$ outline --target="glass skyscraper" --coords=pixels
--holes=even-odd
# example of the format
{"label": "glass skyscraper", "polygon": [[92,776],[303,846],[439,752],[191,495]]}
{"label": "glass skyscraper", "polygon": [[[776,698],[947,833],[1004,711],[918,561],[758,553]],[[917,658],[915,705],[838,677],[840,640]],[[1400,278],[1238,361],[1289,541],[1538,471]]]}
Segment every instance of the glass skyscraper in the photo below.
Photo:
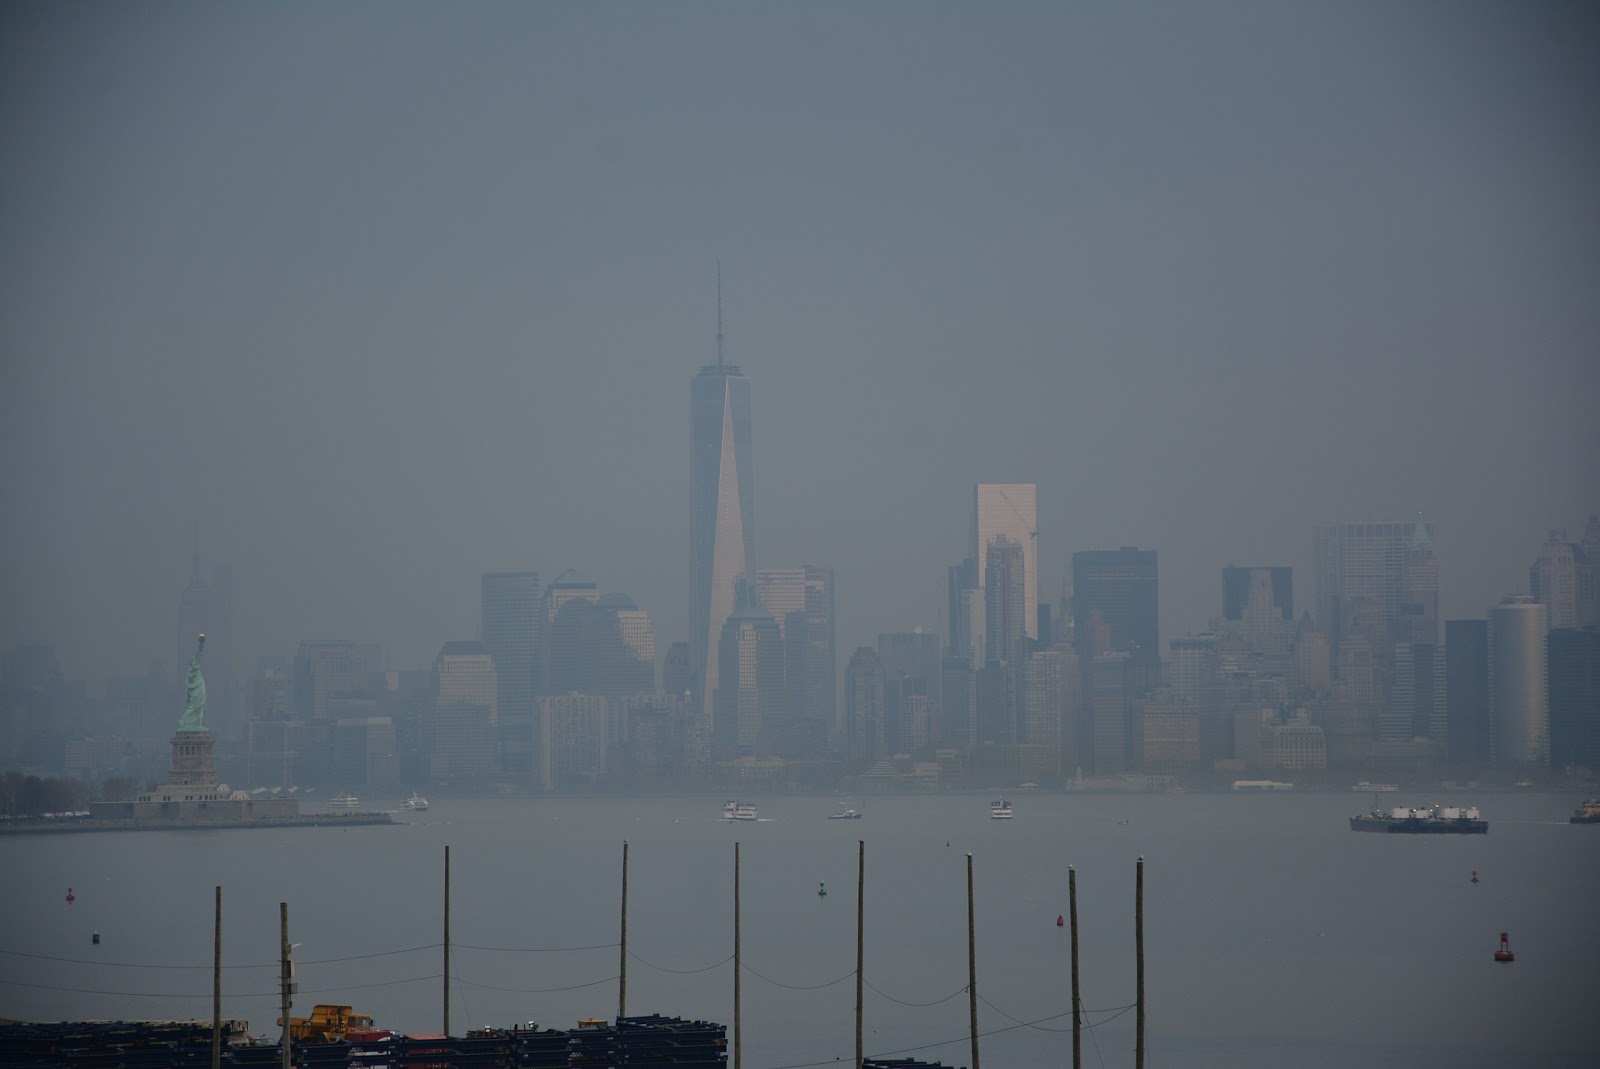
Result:
{"label": "glass skyscraper", "polygon": [[725,362],[718,281],[717,363],[704,366],[691,381],[690,505],[691,545],[690,640],[693,704],[704,716],[710,713],[711,693],[719,683],[718,650],[723,625],[738,606],[736,593],[742,581],[753,580],[754,513],[751,444],[751,387],[738,366]]}

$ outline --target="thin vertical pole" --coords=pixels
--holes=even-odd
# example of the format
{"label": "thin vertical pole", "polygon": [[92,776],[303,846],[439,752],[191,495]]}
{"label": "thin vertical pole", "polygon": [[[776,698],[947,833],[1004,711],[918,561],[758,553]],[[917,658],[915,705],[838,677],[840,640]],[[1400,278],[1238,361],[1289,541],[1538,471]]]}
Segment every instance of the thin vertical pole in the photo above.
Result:
{"label": "thin vertical pole", "polygon": [[443,941],[443,988],[442,1011],[442,1031],[445,1036],[450,1036],[450,952],[451,938],[450,929],[451,895],[450,847],[446,844],[444,856]]}
{"label": "thin vertical pole", "polygon": [[734,1069],[742,1069],[741,975],[742,971],[740,918],[740,844],[735,841],[734,897]]}
{"label": "thin vertical pole", "polygon": [[626,1016],[627,960],[628,853],[630,844],[625,840],[623,844],[622,871],[622,886],[620,932],[619,1003],[617,1024],[620,1029],[622,1018]]}
{"label": "thin vertical pole", "polygon": [[1071,992],[1073,1023],[1073,1069],[1081,1069],[1081,1008],[1079,962],[1079,939],[1076,882],[1075,870],[1069,865],[1069,903],[1071,951]]}
{"label": "thin vertical pole", "polygon": [[218,884],[215,889],[213,992],[212,1056],[211,1061],[212,1069],[220,1069],[221,1059],[221,943],[222,927],[221,923],[222,887]]}
{"label": "thin vertical pole", "polygon": [[966,857],[967,865],[967,894],[969,973],[969,1023],[972,1065],[970,1069],[980,1069],[979,1055],[975,952],[975,924],[973,882],[973,857],[969,852]]}
{"label": "thin vertical pole", "polygon": [[863,997],[864,937],[864,840],[858,840],[858,874],[856,964],[855,1039],[855,1061],[856,1069],[862,1069],[863,1061]]}
{"label": "thin vertical pole", "polygon": [[281,1036],[281,1069],[291,1069],[290,993],[291,981],[290,947],[288,935],[287,902],[280,902],[280,982],[282,1031]]}
{"label": "thin vertical pole", "polygon": [[1144,860],[1142,856],[1137,859],[1136,876],[1136,1032],[1135,1069],[1144,1069],[1145,1035],[1144,943],[1143,926]]}

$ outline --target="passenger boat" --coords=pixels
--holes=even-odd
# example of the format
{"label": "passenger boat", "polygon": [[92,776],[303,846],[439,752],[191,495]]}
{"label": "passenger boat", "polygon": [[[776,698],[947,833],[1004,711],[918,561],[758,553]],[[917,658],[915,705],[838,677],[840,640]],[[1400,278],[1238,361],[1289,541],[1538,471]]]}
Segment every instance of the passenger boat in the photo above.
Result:
{"label": "passenger boat", "polygon": [[356,809],[360,807],[360,803],[359,798],[355,795],[341,792],[333,797],[330,802],[330,805],[335,808],[348,809]]}
{"label": "passenger boat", "polygon": [[739,802],[735,800],[730,800],[725,803],[723,814],[723,819],[727,821],[752,822],[758,820],[758,808],[753,804]]}
{"label": "passenger boat", "polygon": [[430,805],[426,798],[417,793],[413,792],[409,798],[403,803],[403,807],[408,810],[420,811],[429,809]]}
{"label": "passenger boat", "polygon": [[1600,824],[1600,799],[1590,799],[1583,802],[1581,806],[1577,808],[1569,819],[1569,823],[1576,824]]}
{"label": "passenger boat", "polygon": [[1362,781],[1352,785],[1352,790],[1359,792],[1374,793],[1393,793],[1398,792],[1399,788],[1397,784],[1381,783],[1376,783],[1368,781]]}
{"label": "passenger boat", "polygon": [[1013,810],[1012,805],[1008,800],[1000,799],[992,802],[990,815],[993,820],[1008,820],[1013,819]]}
{"label": "passenger boat", "polygon": [[841,806],[837,811],[829,815],[828,819],[833,820],[852,820],[861,819],[862,814],[855,809],[845,806]]}

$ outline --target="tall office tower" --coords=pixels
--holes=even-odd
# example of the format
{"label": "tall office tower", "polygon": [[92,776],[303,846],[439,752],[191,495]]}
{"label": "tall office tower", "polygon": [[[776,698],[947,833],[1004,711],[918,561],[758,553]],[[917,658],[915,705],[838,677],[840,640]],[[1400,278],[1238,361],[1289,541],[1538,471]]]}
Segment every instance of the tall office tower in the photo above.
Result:
{"label": "tall office tower", "polygon": [[1552,630],[1548,637],[1550,751],[1552,766],[1563,769],[1573,767],[1594,770],[1600,767],[1600,628]]}
{"label": "tall office tower", "polygon": [[975,486],[968,555],[976,564],[978,589],[987,585],[988,546],[998,538],[1004,536],[1019,544],[1023,552],[1023,619],[1026,636],[1037,641],[1037,496],[1035,484],[979,484]]}
{"label": "tall office tower", "polygon": [[692,674],[689,643],[679,641],[669,644],[663,666],[663,691],[670,697],[676,699],[686,699],[691,692]]}
{"label": "tall office tower", "polygon": [[1022,741],[1043,750],[1042,772],[1053,777],[1069,773],[1078,763],[1076,749],[1077,715],[1082,689],[1076,654],[1064,645],[1032,653],[1026,673]]}
{"label": "tall office tower", "polygon": [[437,693],[430,719],[429,744],[429,776],[435,779],[473,778],[500,773],[498,715],[498,677],[491,653],[481,641],[454,641],[445,643],[435,661]]}
{"label": "tall office tower", "polygon": [[551,791],[585,784],[590,785],[607,771],[607,756],[610,742],[608,700],[600,696],[569,693],[540,698],[540,780],[544,790]]}
{"label": "tall office tower", "polygon": [[1433,621],[1437,619],[1437,562],[1433,552],[1433,525],[1419,521],[1407,522],[1319,523],[1312,530],[1316,572],[1316,618],[1319,628],[1328,633],[1335,650],[1344,637],[1340,629],[1346,614],[1340,604],[1355,599],[1369,599],[1377,611],[1373,626],[1381,631],[1374,650],[1387,666],[1393,642],[1419,640],[1429,623],[1428,606],[1431,599]]}
{"label": "tall office tower", "polygon": [[940,697],[941,673],[940,643],[936,633],[917,628],[910,632],[880,633],[877,637],[878,662],[883,679],[885,744],[889,753],[907,752],[907,740],[902,737],[901,729],[905,721],[900,699],[904,697],[924,696],[929,700],[933,719],[937,720]]}
{"label": "tall office tower", "polygon": [[615,698],[655,691],[655,636],[649,616],[626,594],[610,593],[599,598],[591,615],[590,655],[592,662],[591,692]]}
{"label": "tall office tower", "polygon": [[1432,643],[1400,643],[1395,646],[1388,706],[1378,717],[1378,738],[1387,742],[1407,742],[1418,739],[1430,739],[1442,744],[1447,730],[1446,669],[1443,651]]}
{"label": "tall office tower", "polygon": [[969,657],[971,653],[973,638],[970,625],[968,592],[978,588],[976,560],[967,557],[960,564],[949,566],[947,570],[947,609],[949,624],[948,642],[946,652],[950,656]]}
{"label": "tall office tower", "polygon": [[1491,759],[1491,726],[1489,704],[1489,653],[1487,620],[1462,619],[1445,621],[1447,760],[1452,765],[1484,763]]}
{"label": "tall office tower", "polygon": [[958,748],[972,746],[976,740],[977,676],[968,657],[945,656],[941,661],[940,682],[940,722],[935,741],[940,746]]}
{"label": "tall office tower", "polygon": [[1138,669],[1130,651],[1121,650],[1099,654],[1085,669],[1085,683],[1088,729],[1091,740],[1091,762],[1095,774],[1101,776],[1118,774],[1127,770],[1129,753],[1142,753],[1142,740],[1137,748],[1130,748],[1130,720]]}
{"label": "tall office tower", "polygon": [[302,719],[314,722],[327,720],[329,716],[329,702],[334,699],[367,693],[367,662],[352,640],[304,640],[299,645],[293,663],[293,691],[294,707]]}
{"label": "tall office tower", "polygon": [[1073,554],[1073,614],[1078,623],[1078,646],[1081,659],[1093,655],[1094,616],[1109,632],[1110,650],[1132,652],[1135,661],[1148,667],[1159,665],[1158,573],[1156,551],[1125,547],[1112,551],[1082,551]]}
{"label": "tall office tower", "polygon": [[[1022,544],[1002,533],[997,535],[985,548],[985,627],[987,638],[986,661],[1016,665],[1026,657],[1025,647],[1028,631],[1024,614],[1027,605],[1026,588],[1027,577],[1025,551]],[[1038,630],[1035,620],[1034,633]]]}
{"label": "tall office tower", "polygon": [[[1292,568],[1287,566],[1251,567],[1228,565],[1221,570],[1223,601],[1223,619],[1242,622],[1247,606],[1251,604],[1253,594],[1264,573],[1270,607],[1286,620],[1294,619]],[[1260,595],[1257,591],[1254,596],[1258,601]]]}
{"label": "tall office tower", "polygon": [[1169,640],[1168,684],[1174,697],[1183,702],[1197,703],[1212,697],[1217,679],[1219,666],[1218,641],[1216,634],[1207,633],[1198,636]]}
{"label": "tall office tower", "polygon": [[833,570],[811,564],[793,568],[763,569],[757,574],[757,601],[778,623],[785,645],[785,671],[790,719],[811,726],[805,729],[821,742],[828,732],[841,730],[837,715],[837,679],[835,633],[835,587]]}
{"label": "tall office tower", "polygon": [[888,747],[884,705],[884,678],[878,654],[871,648],[862,646],[852,654],[845,669],[845,710],[848,732],[850,761],[856,768],[863,768],[892,752]]}
{"label": "tall office tower", "polygon": [[541,592],[539,572],[488,572],[481,576],[481,605],[483,642],[491,654],[497,674],[498,719],[503,768],[508,775],[531,776],[539,769],[534,751],[536,702],[539,691],[539,659],[542,630]]}
{"label": "tall office tower", "polygon": [[1549,765],[1550,761],[1546,607],[1534,603],[1530,596],[1515,595],[1490,608],[1488,616],[1489,684],[1492,760],[1502,763]]}
{"label": "tall office tower", "polygon": [[1566,531],[1552,529],[1538,556],[1530,567],[1529,589],[1536,602],[1547,606],[1550,628],[1556,629],[1600,626],[1600,583],[1597,579],[1598,565],[1581,544],[1566,541]]}
{"label": "tall office tower", "polygon": [[725,621],[720,638],[717,662],[720,676],[713,698],[713,739],[720,754],[749,754],[770,748],[773,741],[785,733],[784,646],[776,623],[768,611],[748,604],[735,610]]}
{"label": "tall office tower", "polygon": [[725,362],[719,271],[717,313],[717,363],[703,367],[691,382],[690,524],[691,550],[690,636],[694,699],[704,712],[712,708],[711,692],[720,684],[719,643],[724,623],[737,607],[736,583],[754,576],[754,520],[750,384],[738,366]]}
{"label": "tall office tower", "polygon": [[600,596],[596,582],[575,569],[568,569],[550,583],[545,592],[543,610],[543,630],[544,634],[542,664],[545,689],[549,694],[588,693],[593,689],[594,663],[593,652],[594,616]]}

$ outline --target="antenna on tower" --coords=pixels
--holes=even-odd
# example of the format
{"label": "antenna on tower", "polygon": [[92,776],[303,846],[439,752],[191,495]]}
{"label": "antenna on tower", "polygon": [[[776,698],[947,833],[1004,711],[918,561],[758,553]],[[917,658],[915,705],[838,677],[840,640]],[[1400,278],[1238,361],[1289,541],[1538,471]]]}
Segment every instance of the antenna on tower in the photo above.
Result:
{"label": "antenna on tower", "polygon": [[722,305],[720,260],[718,260],[716,269],[717,277],[717,331],[716,335],[717,365],[721,366],[725,363],[724,354],[724,336],[722,326]]}

